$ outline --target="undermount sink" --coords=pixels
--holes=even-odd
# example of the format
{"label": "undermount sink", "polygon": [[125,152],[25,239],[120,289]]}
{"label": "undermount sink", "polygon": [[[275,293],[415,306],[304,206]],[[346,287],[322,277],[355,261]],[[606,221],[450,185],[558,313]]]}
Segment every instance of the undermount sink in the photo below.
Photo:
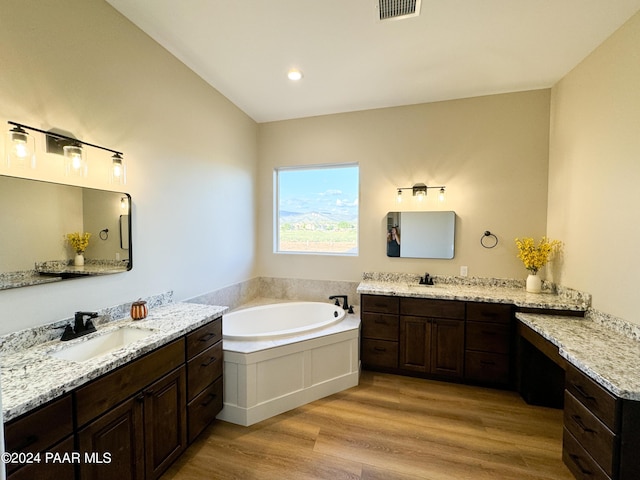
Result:
{"label": "undermount sink", "polygon": [[443,287],[439,285],[429,284],[410,284],[407,286],[411,289],[418,289],[418,290],[422,289],[426,289],[443,288]]}
{"label": "undermount sink", "polygon": [[124,347],[132,343],[146,338],[155,333],[155,330],[129,327],[122,327],[118,329],[101,335],[98,335],[86,341],[77,343],[48,354],[54,357],[65,360],[79,362],[83,362],[106,354],[110,352]]}

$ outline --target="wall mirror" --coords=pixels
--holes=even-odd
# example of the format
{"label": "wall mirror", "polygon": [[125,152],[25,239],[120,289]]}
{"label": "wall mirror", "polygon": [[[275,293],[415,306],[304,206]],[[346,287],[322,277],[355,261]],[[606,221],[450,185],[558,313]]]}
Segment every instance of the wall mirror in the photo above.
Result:
{"label": "wall mirror", "polygon": [[387,256],[392,257],[417,258],[450,259],[454,258],[455,230],[455,211],[427,212],[388,212],[387,217]]}
{"label": "wall mirror", "polygon": [[[132,269],[131,218],[131,197],[126,193],[101,190],[0,175],[0,289],[6,289],[55,282],[68,279],[120,273]],[[75,253],[66,240],[66,233],[87,232],[91,234],[88,245],[84,253],[84,265],[76,265],[74,261]]]}

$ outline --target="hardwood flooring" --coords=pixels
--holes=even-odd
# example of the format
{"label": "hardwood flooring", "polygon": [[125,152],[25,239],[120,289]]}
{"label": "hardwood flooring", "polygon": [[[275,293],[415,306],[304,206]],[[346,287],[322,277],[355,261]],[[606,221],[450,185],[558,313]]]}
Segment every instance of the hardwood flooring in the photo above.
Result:
{"label": "hardwood flooring", "polygon": [[561,460],[562,410],[528,406],[516,393],[363,371],[359,386],[317,401],[249,427],[243,427],[220,421],[214,422],[160,479],[165,480],[237,479],[248,480],[354,479],[365,480],[573,480],[572,476]]}

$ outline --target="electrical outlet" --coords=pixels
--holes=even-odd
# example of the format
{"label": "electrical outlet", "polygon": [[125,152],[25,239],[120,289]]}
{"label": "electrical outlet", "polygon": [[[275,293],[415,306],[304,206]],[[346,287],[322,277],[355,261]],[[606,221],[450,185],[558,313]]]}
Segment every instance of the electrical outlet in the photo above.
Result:
{"label": "electrical outlet", "polygon": [[465,277],[469,276],[468,275],[468,267],[466,266],[461,266],[460,269],[460,276]]}

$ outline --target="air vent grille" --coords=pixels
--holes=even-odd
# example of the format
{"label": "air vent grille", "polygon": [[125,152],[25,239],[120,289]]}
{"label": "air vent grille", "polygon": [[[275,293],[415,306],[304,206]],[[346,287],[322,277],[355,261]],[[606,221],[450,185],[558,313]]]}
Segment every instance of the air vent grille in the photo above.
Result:
{"label": "air vent grille", "polygon": [[421,0],[378,0],[379,19],[382,20],[405,18],[416,16],[420,14],[420,4]]}

